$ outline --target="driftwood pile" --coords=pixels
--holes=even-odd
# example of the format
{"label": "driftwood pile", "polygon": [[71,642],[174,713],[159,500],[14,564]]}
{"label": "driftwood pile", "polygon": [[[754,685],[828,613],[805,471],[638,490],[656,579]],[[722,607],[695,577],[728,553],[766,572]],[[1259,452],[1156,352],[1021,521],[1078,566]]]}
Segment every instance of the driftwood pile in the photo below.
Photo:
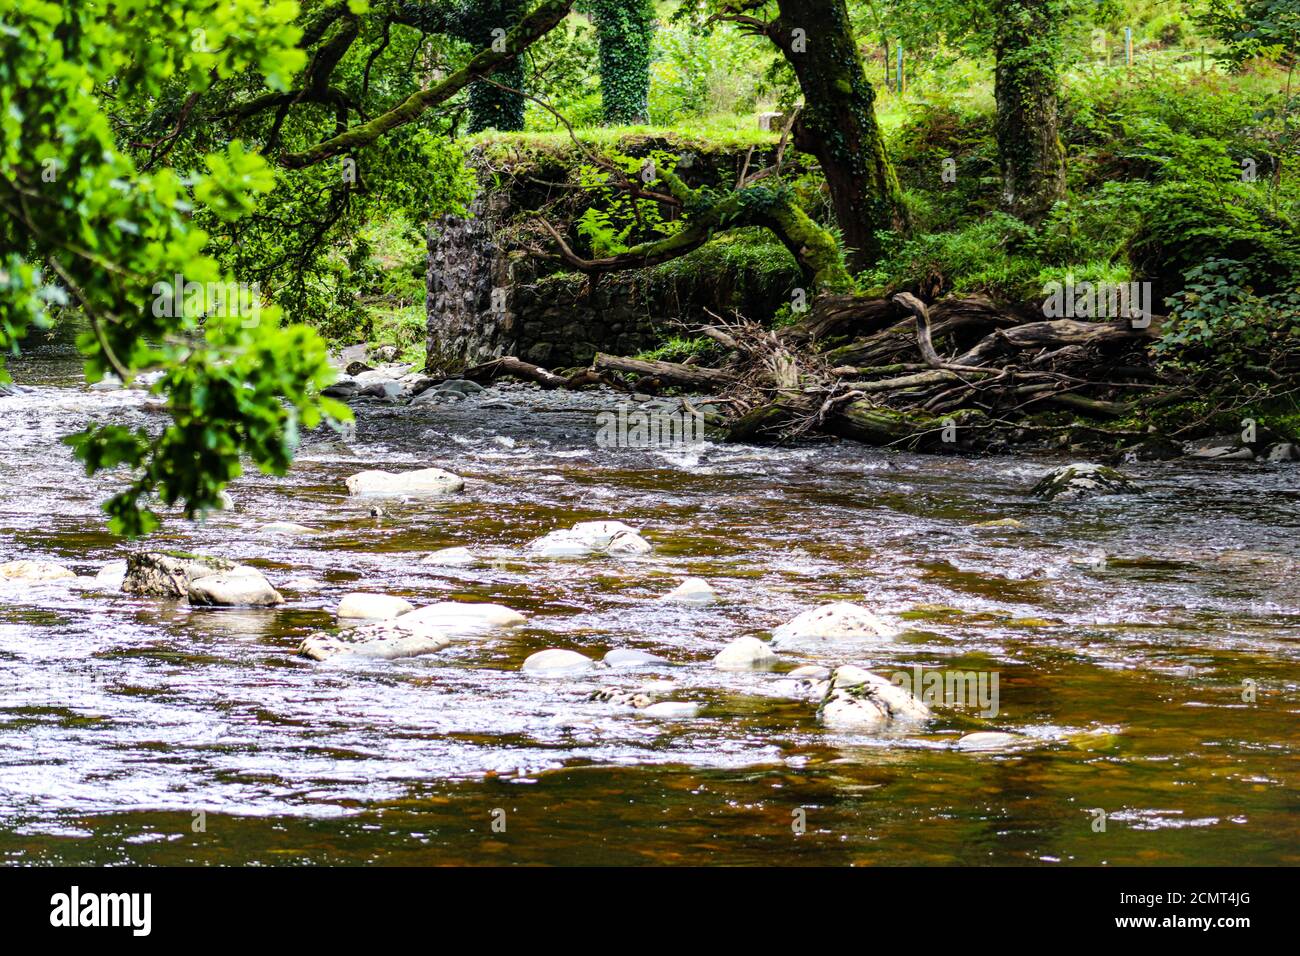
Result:
{"label": "driftwood pile", "polygon": [[1149,342],[1159,334],[1160,321],[1044,319],[1039,306],[1001,307],[982,297],[945,299],[931,305],[906,292],[885,300],[822,295],[802,321],[774,331],[740,318],[717,321],[696,331],[715,340],[726,357],[714,367],[597,354],[591,366],[563,376],[510,356],[467,369],[464,376],[481,383],[504,376],[526,379],[547,388],[580,388],[601,384],[643,393],[675,388],[707,393],[727,412],[711,421],[736,441],[776,441],[819,430],[876,444],[931,450],[987,446],[1010,431],[1061,428],[1043,421],[1042,412],[1055,410],[1090,419],[1122,419],[1143,408],[1172,398],[1179,390],[1160,380],[1148,359]]}

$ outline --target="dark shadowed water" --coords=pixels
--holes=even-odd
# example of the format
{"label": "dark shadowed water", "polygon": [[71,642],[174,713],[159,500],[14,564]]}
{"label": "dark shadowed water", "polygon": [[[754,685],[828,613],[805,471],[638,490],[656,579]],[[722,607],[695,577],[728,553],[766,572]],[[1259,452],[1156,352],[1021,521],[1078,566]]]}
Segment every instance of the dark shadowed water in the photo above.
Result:
{"label": "dark shadowed water", "polygon": [[[0,560],[56,560],[83,580],[0,585],[0,858],[10,863],[338,863],[1293,864],[1300,862],[1297,716],[1300,711],[1300,469],[1290,465],[1135,465],[1143,495],[1041,504],[1025,492],[1056,459],[922,457],[836,442],[784,449],[710,445],[674,452],[596,448],[594,412],[615,398],[502,389],[451,407],[362,406],[350,446],[312,435],[287,479],[245,475],[230,488],[236,505],[199,526],[172,519],[156,544],[236,558],[261,568],[289,601],[275,610],[199,609],[102,590],[85,579],[125,553],[97,510],[121,477],[86,478],[58,439],[93,419],[147,424],[143,391],[90,392],[66,348],[52,344],[10,364],[16,380],[35,389],[0,401]],[[828,732],[780,675],[798,664],[848,661],[888,674],[914,665],[998,675],[998,714],[937,705],[935,721],[911,733],[872,738]],[[305,634],[332,626],[338,597],[355,589],[403,596],[414,602],[491,599],[528,615],[527,627],[414,660],[325,666],[294,655]],[[832,600],[864,602],[900,628],[892,642],[815,654],[783,653],[777,672],[718,672],[709,661],[733,637],[766,634],[805,608]],[[582,519],[616,518],[641,528],[656,550],[645,558],[541,560],[524,551],[529,540]],[[381,518],[345,490],[344,478],[369,466],[400,470],[432,464],[465,476],[465,491],[448,499],[388,502]],[[521,660],[542,647],[651,650],[672,662],[658,669],[546,680],[520,674]],[[636,687],[653,679],[665,698],[703,703],[700,717],[667,721],[585,698],[597,686]],[[689,574],[709,579],[725,600],[702,610],[657,602]],[[1003,753],[962,753],[952,744],[970,729],[1011,730],[1025,740]],[[426,552],[458,544],[488,558],[476,568],[421,565]],[[318,533],[293,537],[260,530],[270,521],[297,521]],[[1022,527],[974,528],[974,524],[1013,517]]]}

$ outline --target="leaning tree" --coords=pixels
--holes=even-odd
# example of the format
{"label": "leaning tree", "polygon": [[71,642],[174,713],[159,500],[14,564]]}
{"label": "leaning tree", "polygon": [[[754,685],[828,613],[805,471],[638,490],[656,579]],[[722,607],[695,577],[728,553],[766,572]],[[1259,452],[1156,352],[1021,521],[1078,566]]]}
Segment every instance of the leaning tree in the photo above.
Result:
{"label": "leaning tree", "polygon": [[[347,408],[319,394],[332,375],[322,339],[306,325],[282,323],[277,308],[214,309],[207,296],[189,296],[189,288],[237,286],[244,278],[229,263],[252,246],[260,263],[288,274],[308,267],[302,248],[323,256],[352,211],[385,192],[401,194],[403,173],[416,177],[441,155],[426,115],[475,83],[517,63],[520,54],[568,15],[572,0],[535,0],[474,56],[418,71],[424,44],[414,42],[399,4],[344,0],[266,5],[258,0],[173,0],[165,5],[105,0],[69,4],[16,0],[0,10],[0,346],[12,352],[32,327],[46,326],[62,308],[76,309],[89,325],[78,341],[90,381],[157,371],[156,391],[166,396],[167,425],[161,430],[94,424],[69,440],[89,472],[129,468],[126,488],[106,504],[115,531],[140,535],[157,527],[156,503],[181,506],[189,518],[218,506],[223,485],[240,473],[245,455],[266,472],[281,473],[289,466],[300,429],[350,416]],[[388,190],[376,189],[377,180],[395,171]]]}

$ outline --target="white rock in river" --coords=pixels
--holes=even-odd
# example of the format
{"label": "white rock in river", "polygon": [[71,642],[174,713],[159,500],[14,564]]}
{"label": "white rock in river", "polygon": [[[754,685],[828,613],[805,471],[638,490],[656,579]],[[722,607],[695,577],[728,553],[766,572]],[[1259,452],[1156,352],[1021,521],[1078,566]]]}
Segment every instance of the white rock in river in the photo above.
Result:
{"label": "white rock in river", "polygon": [[623,533],[638,533],[636,529],[620,521],[612,520],[578,522],[570,529],[570,533],[590,543],[593,548],[599,549],[607,547],[615,537]]}
{"label": "white rock in river", "polygon": [[781,676],[781,681],[791,695],[801,698],[822,700],[829,685],[830,669],[815,665],[803,665]]}
{"label": "white rock in river", "polygon": [[340,600],[336,613],[339,618],[380,620],[395,618],[414,609],[414,605],[403,599],[395,596],[354,592],[347,594]]}
{"label": "white rock in river", "polygon": [[468,566],[476,563],[478,559],[470,550],[464,547],[450,547],[431,552],[421,559],[421,564],[427,564],[447,566]]}
{"label": "white rock in river", "polygon": [[382,659],[394,659],[434,653],[447,647],[454,640],[476,636],[497,627],[513,626],[524,622],[523,616],[501,605],[441,602],[404,613],[393,619],[364,624],[334,636],[323,634],[311,635],[299,648],[299,654],[318,660],[341,656]]}
{"label": "white rock in river", "polygon": [[615,554],[640,554],[652,550],[652,546],[633,528],[619,521],[607,520],[601,521],[576,523],[572,528],[553,531],[531,543],[529,549],[543,557],[578,557],[600,552]]}
{"label": "white rock in river", "polygon": [[191,604],[207,606],[272,606],[284,603],[284,599],[257,569],[245,566],[239,566],[232,570],[203,576],[191,581],[188,588],[188,596]]}
{"label": "white rock in river", "polygon": [[769,667],[776,661],[777,657],[767,644],[755,637],[747,636],[735,639],[714,657],[713,663],[716,668],[726,670],[743,670],[755,668]]}
{"label": "white rock in river", "polygon": [[128,555],[122,588],[124,592],[154,597],[176,598],[187,597],[191,583],[205,576],[237,570],[241,566],[227,559],[174,552],[139,552]]}
{"label": "white rock in river", "polygon": [[818,715],[824,725],[831,729],[861,732],[874,732],[897,724],[916,724],[931,717],[930,709],[906,690],[877,675],[855,665],[842,665],[833,671],[825,696],[819,708]]}
{"label": "white rock in river", "polygon": [[122,560],[108,562],[102,566],[95,578],[96,585],[103,588],[114,590],[120,590],[124,582],[127,568],[127,562]]}
{"label": "white rock in river", "polygon": [[586,543],[570,536],[569,531],[556,531],[530,543],[530,550],[545,558],[584,557],[594,553],[594,549]]}
{"label": "white rock in river", "polygon": [[0,565],[0,578],[12,580],[39,581],[55,580],[76,577],[75,573],[68,569],[53,562],[26,560],[19,560]]}
{"label": "white rock in river", "polygon": [[691,718],[697,716],[701,709],[701,705],[694,702],[665,701],[651,704],[641,709],[642,714],[662,719],[678,719]]}
{"label": "white rock in river", "polygon": [[305,575],[303,576],[295,576],[281,583],[281,588],[298,591],[318,590],[325,586],[323,582],[317,579]]}
{"label": "white rock in river", "polygon": [[964,735],[955,742],[955,748],[962,751],[975,752],[980,752],[1001,750],[1013,745],[1022,739],[1013,734],[1002,732],[975,732]]}
{"label": "white rock in river", "polygon": [[711,604],[717,600],[717,594],[704,578],[690,577],[660,600],[665,602],[686,604],[700,606]]}
{"label": "white rock in river", "polygon": [[338,636],[321,633],[312,635],[303,641],[298,650],[299,655],[320,661],[338,657],[352,657],[366,659],[400,659],[438,652],[451,644],[447,637],[404,628],[398,621],[385,621],[363,625]]}
{"label": "white rock in river", "polygon": [[813,643],[827,641],[890,637],[894,632],[886,623],[868,609],[848,602],[836,602],[805,611],[773,631],[773,646],[802,642]]}
{"label": "white rock in river", "polygon": [[822,680],[828,679],[831,673],[828,667],[817,665],[800,665],[784,675],[784,677],[789,679]]}
{"label": "white rock in river", "polygon": [[575,651],[562,649],[550,648],[532,654],[523,662],[522,669],[525,673],[540,675],[563,675],[579,673],[595,667],[595,661]]}
{"label": "white rock in river", "polygon": [[451,639],[475,637],[493,629],[512,627],[523,624],[526,620],[522,614],[500,605],[457,602],[438,602],[403,614],[398,620],[405,627],[440,633]]}
{"label": "white rock in river", "polygon": [[620,648],[611,650],[604,655],[603,662],[611,667],[620,668],[660,665],[670,663],[665,659],[641,650]]}
{"label": "white rock in river", "polygon": [[433,467],[406,472],[392,473],[380,470],[367,470],[345,479],[350,494],[359,495],[450,494],[461,490],[464,485],[463,478],[441,469]]}
{"label": "white rock in river", "polygon": [[643,554],[652,551],[652,545],[635,531],[623,531],[613,537],[606,548],[607,553],[620,555]]}

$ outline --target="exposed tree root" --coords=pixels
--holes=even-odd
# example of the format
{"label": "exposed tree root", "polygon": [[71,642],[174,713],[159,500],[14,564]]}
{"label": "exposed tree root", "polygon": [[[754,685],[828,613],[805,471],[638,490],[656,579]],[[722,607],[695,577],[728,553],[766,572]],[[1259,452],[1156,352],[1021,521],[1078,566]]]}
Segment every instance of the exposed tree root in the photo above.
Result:
{"label": "exposed tree root", "polygon": [[[720,368],[597,354],[592,368],[564,377],[513,358],[498,359],[466,373],[479,380],[510,374],[553,387],[579,388],[603,382],[644,391],[673,387],[709,392],[727,412],[712,419],[734,441],[780,441],[815,432],[835,434],[874,444],[935,451],[987,447],[1013,432],[1033,433],[1073,427],[1098,432],[1104,425],[1044,425],[1043,416],[1053,410],[1102,422],[1120,420],[1181,395],[1178,383],[1164,381],[1148,360],[1147,347],[1161,326],[1158,316],[1143,326],[1126,319],[1105,321],[1044,320],[1035,306],[1001,307],[984,298],[948,299],[929,305],[907,292],[884,301],[824,294],[800,323],[774,331],[739,317],[729,321],[714,315],[715,323],[699,330],[728,352]],[[633,383],[620,382],[619,375],[635,376]]]}

